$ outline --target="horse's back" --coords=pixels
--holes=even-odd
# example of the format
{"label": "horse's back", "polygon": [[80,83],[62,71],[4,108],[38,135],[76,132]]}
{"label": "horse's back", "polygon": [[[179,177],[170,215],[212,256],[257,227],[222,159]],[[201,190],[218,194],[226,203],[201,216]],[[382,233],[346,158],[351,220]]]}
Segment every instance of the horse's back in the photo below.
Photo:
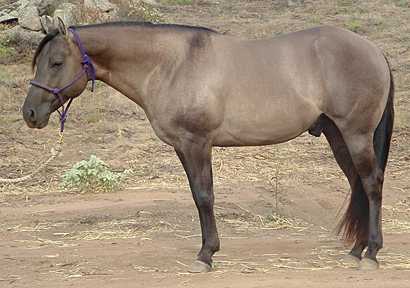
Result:
{"label": "horse's back", "polygon": [[[218,74],[222,75],[220,82],[222,94],[217,96],[224,109],[224,120],[215,138],[216,145],[248,145],[271,144],[289,140],[308,130],[323,112],[333,119],[346,119],[345,124],[356,119],[349,119],[349,115],[374,118],[380,118],[387,100],[389,77],[389,73],[385,59],[379,49],[370,42],[347,30],[324,26],[292,33],[266,40],[240,40],[232,37],[216,36],[214,42]],[[353,109],[361,110],[356,113],[351,113]]]}

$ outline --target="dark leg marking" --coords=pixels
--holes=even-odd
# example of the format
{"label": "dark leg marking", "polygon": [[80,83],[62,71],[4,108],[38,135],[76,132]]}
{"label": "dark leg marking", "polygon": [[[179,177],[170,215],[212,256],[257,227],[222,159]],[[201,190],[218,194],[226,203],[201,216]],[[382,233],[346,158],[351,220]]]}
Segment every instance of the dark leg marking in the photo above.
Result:
{"label": "dark leg marking", "polygon": [[[187,175],[194,200],[198,210],[202,233],[202,247],[198,255],[198,260],[211,266],[212,264],[212,257],[215,252],[219,250],[220,244],[217,231],[213,208],[214,202],[211,154],[211,146],[207,143],[199,141],[193,142],[190,141],[175,148],[177,154],[182,163]],[[197,271],[201,273],[206,271]]]}

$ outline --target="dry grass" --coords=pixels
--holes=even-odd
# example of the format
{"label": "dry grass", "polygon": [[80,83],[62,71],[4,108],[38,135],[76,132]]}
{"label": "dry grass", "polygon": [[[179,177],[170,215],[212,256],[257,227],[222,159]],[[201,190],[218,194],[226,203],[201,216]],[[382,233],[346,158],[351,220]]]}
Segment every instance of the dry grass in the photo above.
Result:
{"label": "dry grass", "polygon": [[[245,273],[267,273],[282,270],[309,271],[342,269],[357,269],[357,267],[345,264],[342,260],[346,253],[345,249],[339,248],[332,246],[322,246],[319,248],[312,249],[310,255],[304,255],[292,256],[285,253],[256,255],[249,256],[248,260],[243,259],[229,260],[224,260],[225,256],[221,256],[215,255],[215,263],[216,273],[222,273],[238,271]],[[378,257],[380,262],[380,268],[384,270],[410,270],[410,261],[407,254],[392,253],[381,252]]]}
{"label": "dry grass", "polygon": [[410,212],[409,199],[403,200],[393,205],[383,205],[383,228],[384,232],[392,234],[410,233]]}

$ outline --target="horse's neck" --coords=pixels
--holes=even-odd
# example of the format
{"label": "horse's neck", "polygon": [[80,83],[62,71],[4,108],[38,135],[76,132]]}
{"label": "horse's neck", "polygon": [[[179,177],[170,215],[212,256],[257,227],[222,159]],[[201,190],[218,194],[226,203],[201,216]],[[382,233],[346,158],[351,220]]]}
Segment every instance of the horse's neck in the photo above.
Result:
{"label": "horse's neck", "polygon": [[81,38],[96,67],[97,79],[102,81],[119,91],[144,108],[144,104],[152,89],[152,83],[156,82],[160,83],[161,77],[165,75],[164,71],[169,71],[169,66],[173,66],[175,59],[178,58],[174,49],[169,45],[176,45],[167,40],[167,35],[156,33],[152,31],[143,31],[150,28],[134,27],[107,27],[97,28],[86,28],[79,31]]}

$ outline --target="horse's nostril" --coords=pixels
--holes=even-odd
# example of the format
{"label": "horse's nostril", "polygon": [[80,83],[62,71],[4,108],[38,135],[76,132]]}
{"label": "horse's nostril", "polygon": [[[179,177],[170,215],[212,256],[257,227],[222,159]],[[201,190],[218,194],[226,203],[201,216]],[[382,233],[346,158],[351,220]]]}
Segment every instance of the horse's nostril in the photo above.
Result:
{"label": "horse's nostril", "polygon": [[25,111],[26,117],[27,119],[31,121],[34,121],[35,119],[35,115],[36,117],[34,109],[28,109]]}

